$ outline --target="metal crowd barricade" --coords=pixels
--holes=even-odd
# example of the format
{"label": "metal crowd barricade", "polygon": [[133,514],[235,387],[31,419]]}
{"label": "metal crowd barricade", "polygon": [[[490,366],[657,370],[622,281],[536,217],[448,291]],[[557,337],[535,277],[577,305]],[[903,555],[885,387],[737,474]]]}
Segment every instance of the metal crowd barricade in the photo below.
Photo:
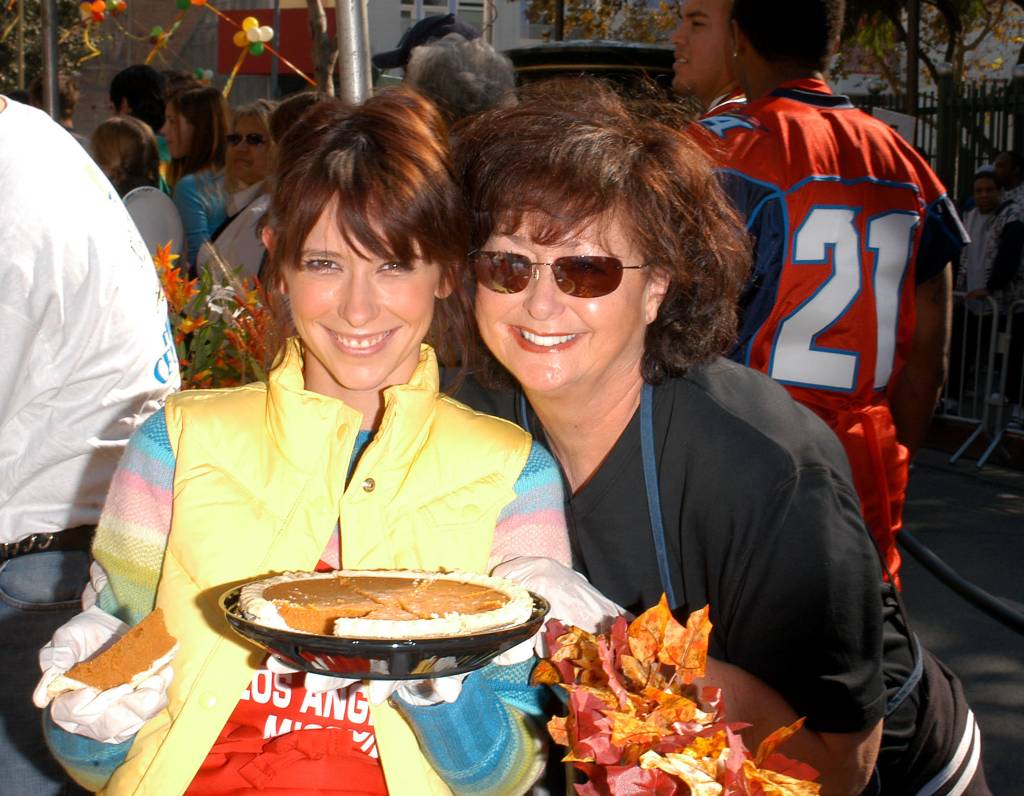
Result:
{"label": "metal crowd barricade", "polygon": [[991,296],[967,301],[965,292],[957,290],[954,294],[954,333],[950,346],[950,373],[936,412],[937,417],[968,423],[975,426],[967,439],[949,459],[950,463],[955,463],[979,437],[991,438],[993,431],[994,385],[996,381],[999,309],[997,302]]}
{"label": "metal crowd barricade", "polygon": [[991,442],[978,461],[977,467],[982,467],[1006,436],[1024,436],[1024,340],[1024,298],[1010,304],[1004,317],[1004,325],[997,338],[997,350],[1001,367],[998,374],[997,400],[994,421],[995,434]]}

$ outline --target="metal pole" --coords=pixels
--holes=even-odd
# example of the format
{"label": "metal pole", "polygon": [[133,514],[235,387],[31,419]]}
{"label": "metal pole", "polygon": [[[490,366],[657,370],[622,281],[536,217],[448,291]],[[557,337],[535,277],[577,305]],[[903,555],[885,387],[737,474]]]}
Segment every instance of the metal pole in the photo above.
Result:
{"label": "metal pole", "polygon": [[907,114],[916,116],[918,112],[919,88],[920,15],[920,0],[910,0],[908,4],[907,43],[907,60],[905,110]]}
{"label": "metal pole", "polygon": [[[277,54],[272,54],[270,81],[270,95],[271,99],[277,99],[279,95],[278,81],[279,79],[279,60]],[[280,25],[281,20],[280,13],[280,0],[274,0],[273,13],[273,29],[279,47],[281,42]]]}
{"label": "metal pole", "polygon": [[25,76],[25,64],[24,59],[25,49],[24,28],[25,24],[24,11],[24,0],[18,0],[17,9],[17,67],[18,79],[17,86],[19,90],[24,90],[26,85]]}
{"label": "metal pole", "polygon": [[485,42],[493,45],[494,8],[492,4],[493,0],[483,0],[482,31]]}
{"label": "metal pole", "polygon": [[60,122],[58,78],[58,65],[57,32],[58,22],[56,4],[56,0],[41,0],[42,20],[43,80],[43,108],[54,119]]}
{"label": "metal pole", "polygon": [[954,87],[953,70],[950,64],[944,62],[939,65],[937,124],[938,132],[936,172],[952,197],[957,195],[956,170],[957,150],[959,146],[959,121],[953,107]]}
{"label": "metal pole", "polygon": [[371,94],[371,78],[366,0],[337,0],[336,5],[337,36],[339,52],[339,77],[338,96],[353,104],[360,104]]}
{"label": "metal pole", "polygon": [[564,0],[556,0],[555,5],[555,12],[553,38],[556,41],[562,41],[564,38],[564,28],[565,6]]}
{"label": "metal pole", "polygon": [[1024,152],[1024,64],[1019,64],[1013,68],[1013,77],[1011,86],[1012,108],[1012,124],[1013,128],[1012,143],[1012,149],[1016,152]]}

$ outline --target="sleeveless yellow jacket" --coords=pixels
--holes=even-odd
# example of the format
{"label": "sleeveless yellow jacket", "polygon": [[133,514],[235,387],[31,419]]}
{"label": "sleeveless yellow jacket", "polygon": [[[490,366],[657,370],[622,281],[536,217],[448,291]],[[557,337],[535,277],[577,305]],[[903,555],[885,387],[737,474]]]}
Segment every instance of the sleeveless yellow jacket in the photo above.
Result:
{"label": "sleeveless yellow jacket", "polygon": [[[438,393],[437,365],[431,348],[423,345],[418,366],[410,382],[385,391],[385,412],[375,438],[361,457],[346,491],[344,483],[362,416],[343,402],[304,390],[301,343],[292,340],[282,364],[271,373],[268,383],[227,390],[184,392],[167,400],[167,432],[176,457],[173,515],[156,601],[165,613],[168,630],[180,642],[167,708],[141,728],[126,760],[111,779],[105,793],[169,796],[185,791],[228,718],[264,653],[232,633],[218,606],[218,597],[233,584],[276,571],[314,569],[335,525],[340,521],[342,562],[347,568],[455,568],[484,572],[499,511],[514,498],[514,485],[529,455],[530,439],[519,427],[473,411]],[[372,710],[377,743],[389,791],[394,794],[443,794],[449,791],[421,754],[413,733],[396,711],[384,703]]]}

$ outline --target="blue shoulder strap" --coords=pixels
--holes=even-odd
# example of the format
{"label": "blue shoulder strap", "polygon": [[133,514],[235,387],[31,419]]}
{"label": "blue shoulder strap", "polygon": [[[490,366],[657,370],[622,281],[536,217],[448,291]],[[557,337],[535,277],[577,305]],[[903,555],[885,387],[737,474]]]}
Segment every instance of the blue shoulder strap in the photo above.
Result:
{"label": "blue shoulder strap", "polygon": [[[678,607],[671,572],[663,523],[654,450],[653,413],[653,387],[649,384],[645,383],[642,389],[640,406],[641,422],[641,448],[645,489],[650,523],[662,588],[667,598],[670,608]],[[517,422],[525,431],[530,431],[528,402],[521,390],[518,394],[517,409]]]}
{"label": "blue shoulder strap", "polygon": [[667,598],[670,609],[678,607],[674,590],[670,567],[660,501],[659,484],[655,458],[653,423],[653,387],[645,382],[642,389],[640,406],[641,418],[641,447],[646,495],[651,529],[656,553],[662,588]]}

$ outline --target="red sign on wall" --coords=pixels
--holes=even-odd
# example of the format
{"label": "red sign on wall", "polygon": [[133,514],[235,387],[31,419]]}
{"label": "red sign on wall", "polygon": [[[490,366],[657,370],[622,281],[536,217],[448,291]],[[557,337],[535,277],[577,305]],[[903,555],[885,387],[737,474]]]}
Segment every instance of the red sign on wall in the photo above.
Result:
{"label": "red sign on wall", "polygon": [[[312,43],[308,23],[308,10],[304,8],[280,9],[280,30],[275,30],[275,36],[269,45],[309,76],[313,77]],[[241,29],[242,20],[249,16],[255,17],[261,25],[273,26],[274,14],[272,9],[240,10],[236,9],[223,11],[224,16],[233,20],[237,25],[232,25],[219,17],[218,24],[217,72],[221,74],[230,73],[241,51],[232,41],[234,34]],[[243,62],[238,74],[257,75],[270,75],[273,56],[268,50],[259,56],[248,55]],[[335,29],[334,8],[326,9],[328,31],[332,33]],[[291,71],[284,63],[279,63],[279,73],[283,75]]]}

